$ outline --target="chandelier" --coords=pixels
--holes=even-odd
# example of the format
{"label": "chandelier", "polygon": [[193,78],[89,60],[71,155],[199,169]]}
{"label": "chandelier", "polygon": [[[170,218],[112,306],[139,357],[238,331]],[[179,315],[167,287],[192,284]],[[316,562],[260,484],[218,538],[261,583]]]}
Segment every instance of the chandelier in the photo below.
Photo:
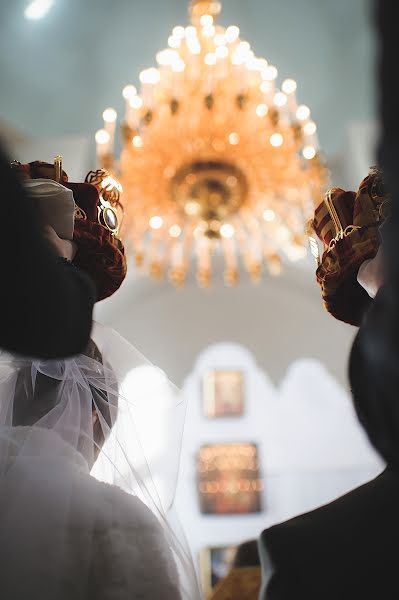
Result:
{"label": "chandelier", "polygon": [[195,263],[198,284],[205,287],[211,283],[213,258],[220,253],[224,258],[224,277],[226,284],[234,285],[237,281],[241,261],[254,282],[260,280],[265,264],[272,275],[280,272],[283,258],[294,261],[306,256],[306,223],[313,213],[315,204],[320,202],[328,177],[319,153],[315,124],[306,105],[298,105],[296,99],[297,83],[291,79],[284,79],[280,90],[276,87],[277,69],[263,58],[256,57],[248,42],[240,40],[237,26],[222,27],[216,23],[222,4],[214,0],[193,0],[190,5],[191,26],[176,26],[168,40],[168,48],[157,53],[158,68],[148,68],[140,73],[140,94],[132,84],[123,89],[127,109],[121,126],[122,150],[118,161],[114,160],[114,146],[117,115],[112,107],[103,111],[104,127],[96,133],[97,154],[100,165],[119,179],[124,189],[124,237],[133,250],[137,265],[158,279],[166,272],[177,287],[184,284],[191,262]]}

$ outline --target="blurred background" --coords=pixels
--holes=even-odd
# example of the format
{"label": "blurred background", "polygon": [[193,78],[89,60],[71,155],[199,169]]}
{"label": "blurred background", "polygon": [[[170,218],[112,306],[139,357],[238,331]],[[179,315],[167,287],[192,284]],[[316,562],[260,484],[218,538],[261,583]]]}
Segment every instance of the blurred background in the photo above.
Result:
{"label": "blurred background", "polygon": [[[44,18],[37,20],[24,19],[24,11],[30,2],[26,0],[2,1],[0,5],[1,93],[1,109],[2,127],[15,142],[24,137],[48,138],[77,136],[89,140],[92,152],[94,148],[93,133],[100,127],[102,110],[109,105],[121,110],[123,101],[120,92],[127,83],[137,82],[139,71],[155,64],[155,53],[166,45],[167,38],[174,26],[187,23],[187,2],[183,0],[150,0],[143,2],[132,0],[57,0]],[[300,83],[299,98],[303,97],[311,108],[318,127],[321,145],[332,165],[343,168],[348,185],[356,185],[373,157],[375,105],[373,87],[374,53],[368,0],[334,1],[303,0],[299,3],[294,0],[224,0],[221,21],[224,25],[239,24],[242,38],[249,40],[256,53],[277,66],[282,77],[292,77]]]}
{"label": "blurred background", "polygon": [[[382,468],[379,460],[371,450],[354,417],[347,388],[346,365],[354,329],[334,320],[324,309],[314,274],[314,262],[310,256],[293,265],[285,265],[280,277],[265,276],[257,286],[243,278],[235,288],[228,288],[218,279],[205,291],[189,280],[183,290],[175,290],[167,281],[156,282],[140,274],[130,260],[127,282],[115,296],[97,305],[96,319],[115,328],[169,375],[182,389],[189,402],[177,503],[196,560],[206,547],[229,547],[255,536],[268,525],[328,501],[371,477]],[[102,110],[108,105],[123,110],[122,88],[127,84],[137,84],[140,70],[154,65],[156,52],[164,47],[174,25],[187,25],[187,3],[183,0],[56,0],[42,19],[26,19],[27,0],[0,0],[0,133],[12,157],[22,161],[49,160],[60,152],[71,179],[80,180],[96,165],[94,133],[102,124]],[[298,101],[307,103],[317,124],[319,139],[334,185],[355,190],[373,163],[376,134],[374,75],[375,51],[367,0],[223,0],[222,25],[239,25],[242,38],[249,40],[256,53],[276,65],[282,78],[291,77],[298,82]],[[259,475],[258,503],[243,504],[234,515],[223,504],[207,515],[201,502],[201,446],[232,444],[256,444]],[[220,383],[203,384],[211,372],[238,372],[243,376],[239,390],[233,376]],[[228,398],[220,414],[209,414],[209,408],[224,392]],[[238,415],[228,414],[229,402],[242,404]]]}

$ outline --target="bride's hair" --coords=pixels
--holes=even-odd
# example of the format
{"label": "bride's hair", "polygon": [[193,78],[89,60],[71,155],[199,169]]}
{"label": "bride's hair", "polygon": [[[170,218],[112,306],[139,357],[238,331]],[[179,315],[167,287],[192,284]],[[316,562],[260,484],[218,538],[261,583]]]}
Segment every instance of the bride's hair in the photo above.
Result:
{"label": "bride's hair", "polygon": [[[60,399],[65,389],[65,381],[64,374],[68,359],[57,361],[46,361],[29,362],[19,370],[16,385],[13,406],[13,426],[33,426],[59,405]],[[97,447],[101,447],[105,440],[103,422],[108,428],[112,427],[111,411],[107,392],[99,387],[95,387],[88,379],[85,369],[80,368],[79,373],[82,382],[77,381],[76,385],[85,385],[90,391],[92,402],[93,424],[93,439]],[[90,339],[88,345],[81,356],[86,357],[89,369],[99,373],[103,373],[103,356],[94,341]],[[58,372],[59,376],[50,376],[47,371]],[[51,369],[47,369],[47,365],[51,365]]]}

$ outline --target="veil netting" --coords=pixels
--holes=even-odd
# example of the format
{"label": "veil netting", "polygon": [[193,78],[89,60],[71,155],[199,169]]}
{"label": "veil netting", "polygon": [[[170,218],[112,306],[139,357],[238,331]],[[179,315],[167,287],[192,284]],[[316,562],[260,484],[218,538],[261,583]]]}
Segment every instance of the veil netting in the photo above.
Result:
{"label": "veil netting", "polygon": [[132,346],[114,331],[94,323],[91,341],[85,353],[69,359],[48,361],[24,358],[0,351],[0,595],[6,600],[58,600],[93,599],[196,600],[200,597],[195,571],[188,546],[173,508],[186,408],[184,400],[162,371],[152,365]]}

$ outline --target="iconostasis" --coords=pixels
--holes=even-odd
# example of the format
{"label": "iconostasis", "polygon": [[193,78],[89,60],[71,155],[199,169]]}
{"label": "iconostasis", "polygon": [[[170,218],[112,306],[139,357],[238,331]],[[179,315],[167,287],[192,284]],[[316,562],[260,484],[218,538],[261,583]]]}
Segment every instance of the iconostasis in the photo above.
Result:
{"label": "iconostasis", "polygon": [[321,505],[365,482],[381,471],[384,466],[369,444],[356,420],[349,395],[320,362],[314,359],[300,359],[290,366],[278,385],[273,385],[267,374],[258,367],[252,355],[241,345],[222,343],[207,347],[198,358],[183,386],[183,393],[188,402],[180,475],[176,499],[176,507],[198,566],[205,591],[209,591],[228,569],[234,557],[234,550],[239,543],[256,538],[266,527]]}

